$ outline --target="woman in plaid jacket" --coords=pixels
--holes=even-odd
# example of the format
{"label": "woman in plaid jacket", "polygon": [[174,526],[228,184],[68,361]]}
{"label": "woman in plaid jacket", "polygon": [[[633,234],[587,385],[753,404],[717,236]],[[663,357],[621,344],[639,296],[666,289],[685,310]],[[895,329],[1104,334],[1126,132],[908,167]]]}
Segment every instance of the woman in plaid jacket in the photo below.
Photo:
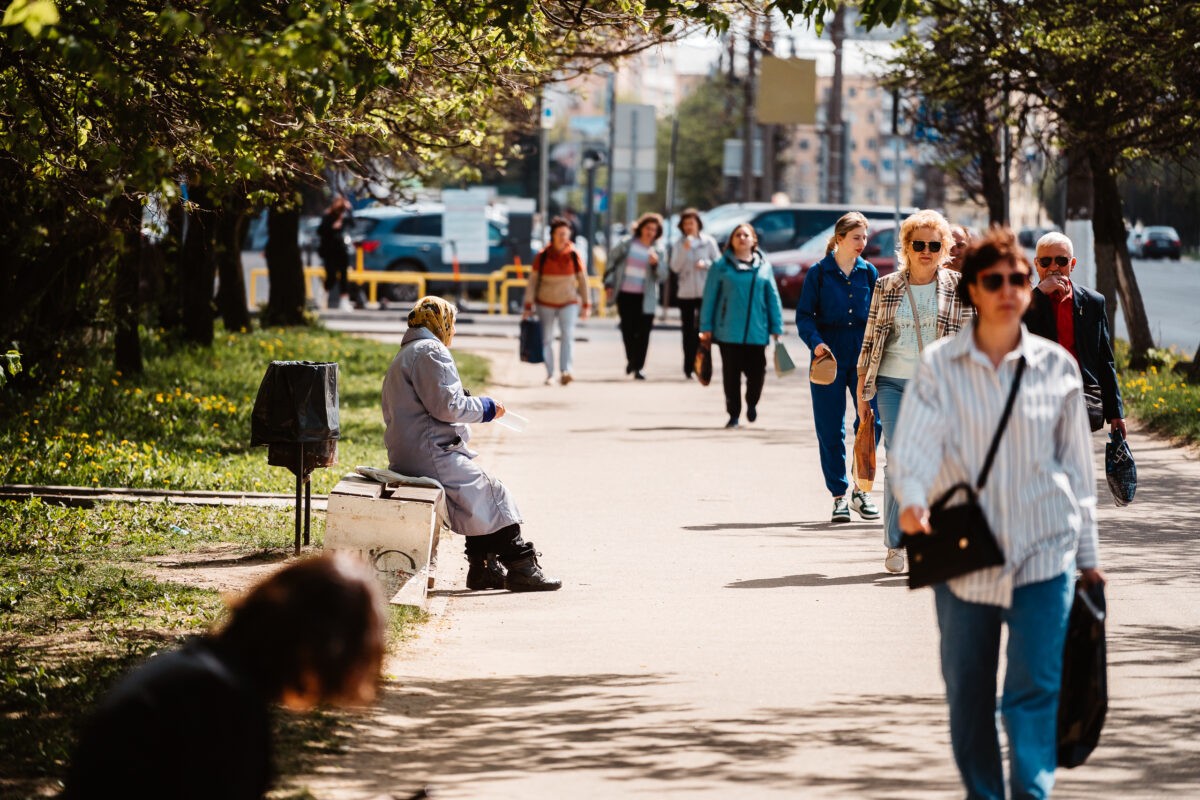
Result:
{"label": "woman in plaid jacket", "polygon": [[[879,279],[875,286],[857,366],[859,414],[864,414],[871,399],[875,398],[882,424],[885,453],[894,440],[896,423],[905,386],[915,373],[925,347],[937,339],[957,333],[972,312],[963,306],[957,291],[960,273],[948,268],[954,239],[948,222],[936,211],[920,210],[902,222],[897,257],[898,271]],[[904,572],[904,561],[896,502],[892,496],[887,464],[885,460],[884,534],[886,550],[885,568],[892,573]]]}

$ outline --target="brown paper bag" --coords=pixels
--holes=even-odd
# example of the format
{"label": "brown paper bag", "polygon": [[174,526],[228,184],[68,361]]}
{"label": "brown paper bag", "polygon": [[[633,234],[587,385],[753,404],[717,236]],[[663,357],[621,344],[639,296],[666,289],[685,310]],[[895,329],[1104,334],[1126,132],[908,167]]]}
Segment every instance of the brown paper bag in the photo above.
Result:
{"label": "brown paper bag", "polygon": [[837,362],[830,350],[821,356],[813,360],[810,366],[810,381],[815,384],[822,385],[830,385],[836,380],[837,372]]}
{"label": "brown paper bag", "polygon": [[873,410],[868,409],[866,416],[860,419],[853,450],[853,471],[856,484],[861,491],[868,492],[872,490],[876,469],[876,455],[875,422]]}

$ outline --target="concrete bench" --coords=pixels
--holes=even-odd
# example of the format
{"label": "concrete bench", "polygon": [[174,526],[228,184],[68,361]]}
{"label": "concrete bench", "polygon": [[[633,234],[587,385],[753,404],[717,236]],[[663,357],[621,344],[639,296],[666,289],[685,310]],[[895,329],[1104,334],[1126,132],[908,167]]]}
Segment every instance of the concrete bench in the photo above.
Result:
{"label": "concrete bench", "polygon": [[376,568],[385,592],[391,603],[426,608],[428,590],[434,587],[436,541],[440,525],[438,502],[442,494],[441,489],[381,483],[352,473],[340,481],[328,495],[324,545],[326,549],[354,552]]}

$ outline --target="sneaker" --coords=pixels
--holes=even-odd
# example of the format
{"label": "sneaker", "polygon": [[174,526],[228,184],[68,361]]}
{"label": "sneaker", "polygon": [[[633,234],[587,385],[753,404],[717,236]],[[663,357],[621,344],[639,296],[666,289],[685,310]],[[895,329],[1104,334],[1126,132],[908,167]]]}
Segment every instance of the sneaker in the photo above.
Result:
{"label": "sneaker", "polygon": [[635,380],[643,381],[647,380],[646,379],[645,375],[639,370],[635,370],[633,374]]}
{"label": "sneaker", "polygon": [[852,498],[849,506],[864,520],[877,520],[881,517],[879,510],[874,504],[866,493],[860,490],[856,489],[852,491]]}
{"label": "sneaker", "polygon": [[544,381],[544,385],[548,386],[553,384],[554,382],[553,376],[547,376]]}
{"label": "sneaker", "polygon": [[895,548],[888,548],[884,564],[886,570],[891,573],[895,574],[902,573],[905,568],[905,557],[903,549]]}
{"label": "sneaker", "polygon": [[746,414],[748,421],[752,423],[756,421],[757,417],[756,406],[748,406]]}
{"label": "sneaker", "polygon": [[851,521],[850,510],[843,496],[834,499],[833,508],[831,516],[831,522],[836,523],[848,523]]}
{"label": "sneaker", "polygon": [[573,376],[569,373],[565,372],[560,375],[560,381],[561,385],[565,386],[573,381]]}
{"label": "sneaker", "polygon": [[727,429],[735,428],[739,427],[739,422],[738,417],[730,417],[728,421],[724,427]]}

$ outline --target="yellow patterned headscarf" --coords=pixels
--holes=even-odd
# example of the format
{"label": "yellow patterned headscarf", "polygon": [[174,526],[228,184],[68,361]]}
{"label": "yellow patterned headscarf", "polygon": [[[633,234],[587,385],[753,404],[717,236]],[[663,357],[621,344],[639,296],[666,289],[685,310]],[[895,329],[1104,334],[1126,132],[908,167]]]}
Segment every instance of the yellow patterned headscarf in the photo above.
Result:
{"label": "yellow patterned headscarf", "polygon": [[436,335],[443,344],[449,347],[454,332],[456,313],[456,307],[439,297],[431,296],[425,296],[418,301],[408,316],[408,327],[419,327],[427,329]]}

